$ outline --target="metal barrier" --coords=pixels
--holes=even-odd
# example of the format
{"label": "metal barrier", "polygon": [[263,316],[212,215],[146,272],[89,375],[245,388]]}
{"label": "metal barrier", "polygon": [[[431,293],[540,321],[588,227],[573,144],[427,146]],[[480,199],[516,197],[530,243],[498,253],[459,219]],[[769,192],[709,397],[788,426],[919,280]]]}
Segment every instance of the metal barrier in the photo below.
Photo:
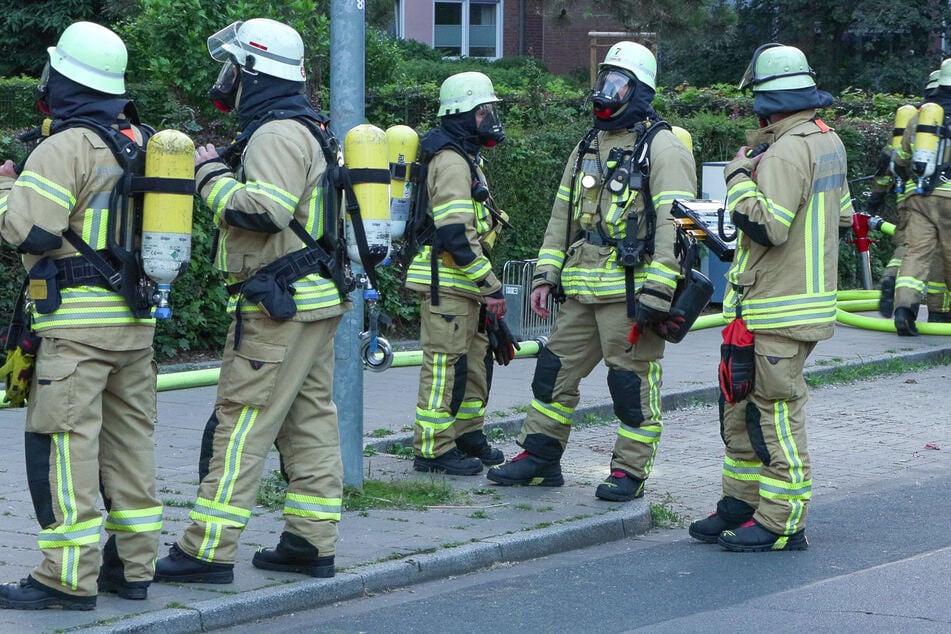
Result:
{"label": "metal barrier", "polygon": [[537,259],[507,261],[503,267],[502,280],[503,292],[506,302],[506,322],[516,338],[521,341],[535,340],[548,337],[560,306],[549,297],[548,307],[552,314],[547,318],[541,318],[531,310],[530,299],[532,288],[531,284]]}

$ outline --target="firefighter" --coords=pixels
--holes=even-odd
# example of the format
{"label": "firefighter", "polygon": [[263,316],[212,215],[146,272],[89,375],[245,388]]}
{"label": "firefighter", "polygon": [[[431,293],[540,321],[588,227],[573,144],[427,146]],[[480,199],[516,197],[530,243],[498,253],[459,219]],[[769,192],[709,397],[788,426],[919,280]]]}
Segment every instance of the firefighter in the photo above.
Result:
{"label": "firefighter", "polygon": [[817,109],[832,104],[832,96],[817,89],[814,74],[801,50],[772,42],[757,48],[739,88],[752,87],[760,128],[746,132],[746,142],[725,167],[728,212],[739,233],[734,261],[727,275],[730,287],[724,302],[724,316],[730,320],[744,320],[753,337],[753,383],[745,398],[735,394],[732,404],[721,394],[721,435],[726,446],[722,474],[723,495],[714,514],[689,526],[689,534],[695,538],[734,551],[802,550],[806,548],[805,526],[812,485],[805,424],[806,384],[802,373],[805,360],[819,341],[832,336],[835,323],[839,234],[850,226],[853,210],[848,188],[845,149],[837,134],[818,117]]}
{"label": "firefighter", "polygon": [[[923,297],[931,292],[934,276],[929,274],[934,258],[940,258],[943,265],[943,281],[945,291],[951,284],[951,179],[951,135],[948,127],[951,123],[951,57],[941,64],[937,88],[924,102],[906,127],[896,164],[911,171],[913,178],[917,178],[917,187],[910,187],[905,204],[908,216],[903,239],[907,252],[902,260],[896,281],[894,322],[899,336],[918,336],[918,330],[915,324],[920,303]],[[926,126],[923,118],[926,112],[937,120]],[[930,141],[932,152],[919,153],[928,147]],[[929,321],[931,321],[931,303],[929,294]],[[939,321],[950,321],[946,313]]]}
{"label": "firefighter", "polygon": [[[51,49],[38,92],[38,106],[56,122],[53,132],[32,151],[18,175],[9,160],[0,169],[0,234],[23,254],[22,261],[29,274],[32,327],[40,340],[28,401],[25,441],[28,483],[40,527],[39,544],[44,560],[20,583],[0,586],[0,608],[90,610],[96,607],[97,592],[115,593],[126,599],[145,599],[152,579],[163,510],[155,494],[154,426],[156,421],[156,366],[153,359],[154,318],[136,318],[126,301],[69,241],[71,235],[98,251],[107,249],[107,217],[118,210],[110,208],[110,194],[124,172],[108,143],[94,127],[118,129],[142,151],[148,128],[139,124],[132,102],[123,97],[127,50],[118,35],[96,23],[76,22],[67,27]],[[108,538],[100,556],[100,533],[104,525]],[[101,491],[106,511],[105,521],[97,502]]]}
{"label": "firefighter", "polygon": [[[879,310],[883,317],[893,319],[895,286],[899,268],[907,249],[902,242],[908,215],[904,202],[914,185],[907,170],[899,170],[901,174],[894,173],[894,151],[897,147],[884,150],[871,189],[868,205],[869,212],[878,215],[884,208],[886,198],[893,190],[896,195],[897,220],[892,240],[896,247],[887,264],[880,283],[881,295]],[[926,297],[929,323],[946,323],[951,321],[951,295],[944,281],[943,265],[940,253],[936,251],[930,266]],[[928,99],[937,88],[940,69],[930,74],[924,90],[924,100]],[[899,118],[896,114],[896,126],[893,133],[899,145],[907,120],[899,126]],[[902,106],[913,113],[916,109],[912,106]]]}
{"label": "firefighter", "polygon": [[423,136],[420,142],[421,155],[428,161],[427,180],[429,204],[425,212],[433,229],[408,267],[405,287],[416,292],[420,302],[422,363],[414,429],[414,470],[455,475],[475,475],[481,473],[484,465],[497,465],[505,461],[502,452],[488,443],[483,429],[485,408],[490,389],[494,354],[490,347],[487,319],[494,325],[507,311],[499,280],[491,268],[490,249],[506,218],[492,197],[481,166],[481,150],[505,140],[497,108],[499,102],[490,79],[480,72],[463,72],[448,77],[440,86],[439,127]]}
{"label": "firefighter", "polygon": [[155,581],[189,583],[232,583],[238,539],[250,518],[269,447],[276,444],[287,483],[284,530],[276,547],[257,550],[251,562],[255,567],[322,577],[334,577],[334,558],[342,500],[342,472],[336,411],[332,398],[333,340],[341,316],[349,308],[330,268],[308,265],[329,254],[320,246],[337,220],[328,216],[327,174],[338,165],[338,153],[324,150],[336,142],[326,129],[327,119],[314,110],[304,92],[304,47],[300,35],[290,26],[268,19],[257,18],[233,23],[207,39],[209,53],[223,66],[209,96],[221,110],[235,110],[242,130],[234,145],[219,153],[211,144],[198,148],[195,159],[197,195],[212,209],[218,232],[216,264],[227,279],[232,322],[225,343],[214,411],[206,427],[199,462],[199,487],[188,527],[156,566]]}
{"label": "firefighter", "polygon": [[[560,462],[569,438],[573,413],[580,400],[579,384],[602,359],[608,367],[608,385],[620,423],[606,480],[594,492],[599,499],[627,502],[643,495],[645,482],[650,475],[661,434],[661,362],[666,341],[661,337],[682,269],[675,253],[675,228],[670,211],[675,198],[695,198],[696,179],[693,155],[651,107],[655,92],[656,58],[650,50],[638,43],[621,41],[611,46],[600,68],[592,96],[594,123],[568,159],[553,206],[532,281],[531,309],[544,319],[550,315],[549,298],[562,300],[547,346],[538,354],[532,386],[533,397],[517,443],[525,450],[506,464],[488,470],[487,479],[499,485],[561,486],[564,482]],[[628,342],[633,326],[640,334],[635,345]]]}

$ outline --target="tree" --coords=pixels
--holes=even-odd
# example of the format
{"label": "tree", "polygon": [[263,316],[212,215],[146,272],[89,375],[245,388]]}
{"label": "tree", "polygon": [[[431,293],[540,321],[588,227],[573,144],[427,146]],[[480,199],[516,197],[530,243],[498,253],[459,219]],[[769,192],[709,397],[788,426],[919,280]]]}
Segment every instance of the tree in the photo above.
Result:
{"label": "tree", "polygon": [[38,77],[48,58],[46,51],[48,47],[54,45],[62,31],[73,22],[83,20],[93,21],[107,26],[118,19],[130,17],[136,12],[138,3],[132,0],[42,0],[29,2],[8,3],[0,14],[0,76],[10,76],[25,75]]}

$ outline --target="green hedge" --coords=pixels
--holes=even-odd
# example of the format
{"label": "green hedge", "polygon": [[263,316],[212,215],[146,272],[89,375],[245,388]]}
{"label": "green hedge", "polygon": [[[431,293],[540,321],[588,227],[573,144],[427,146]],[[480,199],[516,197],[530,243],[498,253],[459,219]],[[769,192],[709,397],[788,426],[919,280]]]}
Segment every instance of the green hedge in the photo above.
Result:
{"label": "green hedge", "polygon": [[[584,104],[584,92],[524,61],[515,60],[499,66],[485,65],[502,98],[507,142],[485,153],[487,175],[495,197],[510,215],[514,228],[502,237],[493,256],[498,272],[506,260],[535,257],[567,157],[592,120]],[[223,289],[210,263],[211,219],[203,205],[196,205],[194,244],[190,272],[173,286],[173,318],[161,324],[156,337],[157,358],[165,359],[181,349],[217,350],[228,326]],[[749,97],[723,85],[703,89],[684,86],[659,92],[655,105],[662,117],[691,131],[698,172],[704,162],[729,160],[744,141],[744,130],[756,127]],[[848,150],[850,180],[858,209],[862,209],[868,181],[861,178],[872,172],[879,150],[886,143],[896,106],[916,100],[894,95],[871,95],[854,90],[838,96],[834,105],[820,113],[824,120],[838,131]],[[434,115],[438,101],[438,83],[430,79],[435,62],[426,61],[412,79],[374,89],[367,97],[367,120],[382,128],[402,122],[413,126],[421,133],[437,124]],[[158,86],[130,86],[130,95],[135,97],[143,120],[159,127],[175,127],[185,131],[199,142],[218,141],[231,132],[233,120],[196,122],[192,109],[176,101],[168,90]],[[12,104],[0,110],[0,156],[19,158],[27,151],[15,141],[15,132],[37,121],[32,95],[35,79],[0,79],[0,104]],[[400,291],[392,269],[381,271],[382,309],[408,334],[412,333],[418,312],[413,295]],[[859,285],[855,248],[842,247],[840,287],[853,289]],[[19,275],[5,275],[0,283],[0,325],[8,321]],[[872,246],[874,274],[879,274],[893,247],[886,240]],[[15,252],[6,246],[0,250],[0,266],[9,271],[20,271]],[[885,219],[894,220],[894,209],[886,209]],[[478,65],[467,59],[467,69]],[[438,65],[446,76],[447,64]]]}

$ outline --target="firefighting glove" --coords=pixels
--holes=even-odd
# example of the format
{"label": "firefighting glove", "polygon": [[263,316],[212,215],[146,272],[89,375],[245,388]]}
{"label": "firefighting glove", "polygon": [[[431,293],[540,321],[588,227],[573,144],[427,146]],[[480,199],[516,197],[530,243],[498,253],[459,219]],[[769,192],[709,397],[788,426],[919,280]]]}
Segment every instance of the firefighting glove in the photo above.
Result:
{"label": "firefighting glove", "polygon": [[507,366],[515,356],[515,351],[521,349],[518,342],[507,325],[501,317],[491,313],[486,314],[486,331],[489,341],[489,347],[496,362],[500,365]]}
{"label": "firefighting glove", "polygon": [[0,375],[3,379],[5,384],[5,393],[3,403],[9,403],[11,407],[23,407],[28,396],[35,363],[35,355],[24,353],[21,348],[17,347],[7,353],[6,362],[0,368]]}
{"label": "firefighting glove", "polygon": [[684,316],[653,308],[638,301],[635,310],[635,321],[626,340],[635,345],[646,328],[651,329],[666,340],[675,331],[683,327],[685,321]]}

